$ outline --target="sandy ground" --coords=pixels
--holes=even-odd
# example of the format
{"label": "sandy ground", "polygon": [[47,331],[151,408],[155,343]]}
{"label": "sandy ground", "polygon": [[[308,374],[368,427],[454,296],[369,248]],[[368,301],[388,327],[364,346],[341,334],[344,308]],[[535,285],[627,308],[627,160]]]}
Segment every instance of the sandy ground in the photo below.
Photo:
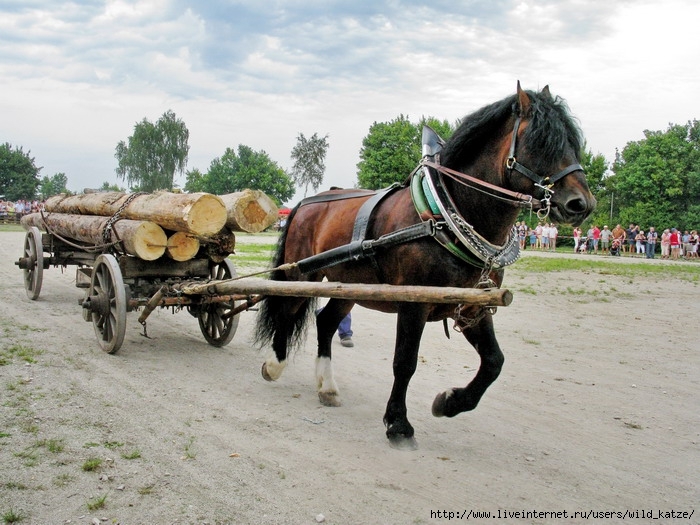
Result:
{"label": "sandy ground", "polygon": [[[264,355],[250,345],[255,313],[243,313],[235,339],[223,350],[206,345],[195,319],[184,312],[157,311],[149,319],[149,340],[141,336],[136,313],[128,313],[125,343],[115,356],[98,349],[91,323],[83,322],[77,302],[84,292],[74,287],[75,268],[45,270],[42,294],[36,302],[26,299],[21,272],[14,264],[22,250],[24,233],[0,233],[0,359],[6,358],[0,369],[0,517],[22,516],[30,524],[167,524],[171,523],[338,524],[424,524],[444,522],[456,512],[463,521],[498,523],[700,523],[700,354],[698,350],[698,282],[615,277],[594,271],[540,275],[509,272],[505,284],[516,295],[512,306],[498,310],[495,322],[507,365],[476,410],[451,419],[432,418],[429,408],[436,393],[468,383],[478,365],[477,355],[458,333],[446,340],[441,323],[429,324],[423,339],[418,370],[408,393],[409,416],[416,430],[419,450],[403,452],[389,447],[381,420],[390,388],[395,317],[358,308],[354,312],[355,348],[346,349],[335,343],[334,365],[344,405],[339,408],[320,407],[313,385],[314,328],[278,383],[266,383],[259,374]],[[690,519],[666,519],[658,512],[695,512]],[[102,460],[96,470],[85,470],[88,460]],[[474,512],[491,512],[491,519],[477,519]],[[575,511],[589,513],[589,520],[574,516]]]}

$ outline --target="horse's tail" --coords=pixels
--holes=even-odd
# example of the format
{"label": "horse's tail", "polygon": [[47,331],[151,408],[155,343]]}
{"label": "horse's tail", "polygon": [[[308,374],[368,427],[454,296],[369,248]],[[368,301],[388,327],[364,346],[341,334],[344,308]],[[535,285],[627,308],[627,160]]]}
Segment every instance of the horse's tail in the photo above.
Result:
{"label": "horse's tail", "polygon": [[[262,347],[271,343],[278,331],[282,330],[286,331],[287,353],[297,346],[304,340],[308,323],[316,303],[315,299],[304,300],[299,307],[295,308],[299,303],[299,298],[278,296],[268,296],[261,302],[256,321],[254,340],[255,346]],[[290,213],[285,227],[280,235],[272,262],[272,267],[276,268],[285,262],[286,241],[288,232],[298,208],[298,205]],[[271,273],[270,280],[289,281],[287,274],[282,270],[275,270]]]}

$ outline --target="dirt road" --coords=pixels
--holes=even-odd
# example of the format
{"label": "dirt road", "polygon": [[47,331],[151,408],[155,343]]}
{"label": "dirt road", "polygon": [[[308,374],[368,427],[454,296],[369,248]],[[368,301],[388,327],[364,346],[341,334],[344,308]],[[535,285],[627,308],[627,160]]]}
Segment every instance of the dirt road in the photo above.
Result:
{"label": "dirt road", "polygon": [[[417,370],[408,393],[409,415],[416,430],[418,451],[400,451],[389,448],[381,421],[390,387],[395,317],[357,308],[353,313],[355,348],[334,347],[335,372],[344,405],[338,409],[319,406],[313,383],[315,329],[278,382],[266,383],[259,373],[265,355],[250,346],[255,313],[243,313],[234,341],[222,350],[206,345],[195,319],[183,312],[156,311],[148,323],[149,340],[141,336],[136,314],[128,314],[127,338],[118,354],[109,356],[98,348],[91,323],[83,322],[77,302],[83,293],[74,286],[75,268],[45,270],[43,290],[37,302],[26,299],[20,270],[14,264],[22,251],[23,233],[0,233],[0,363],[0,516],[21,516],[30,524],[150,523],[359,524],[427,524],[447,521],[448,513],[491,512],[491,520],[462,515],[476,523],[660,523],[643,517],[648,512],[695,512],[690,519],[665,519],[660,522],[700,523],[700,353],[698,349],[698,283],[619,277],[594,272],[541,275],[509,272],[505,284],[515,295],[514,303],[496,314],[497,335],[506,356],[505,370],[475,411],[450,419],[435,419],[429,410],[436,393],[468,383],[478,365],[477,355],[458,333],[446,340],[440,323],[427,326]],[[588,521],[574,512],[616,513]],[[622,518],[625,511],[640,519]]]}

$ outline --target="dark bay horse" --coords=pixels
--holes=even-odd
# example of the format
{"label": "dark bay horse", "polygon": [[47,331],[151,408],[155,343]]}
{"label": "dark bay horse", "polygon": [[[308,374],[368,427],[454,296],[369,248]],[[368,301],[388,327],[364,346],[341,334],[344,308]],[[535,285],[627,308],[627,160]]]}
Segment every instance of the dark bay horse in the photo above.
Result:
{"label": "dark bay horse", "polygon": [[[596,206],[580,163],[582,136],[563,99],[551,95],[547,86],[539,92],[521,90],[519,82],[516,94],[485,107],[466,117],[446,144],[433,133],[424,134],[424,160],[405,185],[380,193],[354,190],[332,190],[304,200],[291,212],[273,262],[275,266],[304,260],[312,262],[272,272],[272,280],[336,281],[354,283],[464,287],[501,287],[504,267],[518,259],[518,242],[512,226],[521,208],[529,206],[556,222],[580,225]],[[471,383],[439,393],[432,404],[433,415],[450,417],[475,408],[489,385],[497,378],[505,361],[494,334],[491,310],[478,306],[391,302],[359,302],[364,307],[398,314],[393,366],[394,382],[384,415],[385,431],[392,444],[412,446],[414,430],[407,417],[406,396],[409,383],[416,369],[419,346],[426,322],[451,319],[480,355],[480,366]],[[312,318],[314,301],[304,298],[268,296],[263,302],[256,323],[256,344],[272,344],[274,355],[263,364],[262,373],[266,380],[277,380],[285,369],[289,350],[303,338],[307,321]],[[341,405],[331,363],[331,340],[339,324],[355,304],[349,300],[332,298],[316,319],[318,338],[316,376],[319,399],[326,406]],[[379,242],[371,247],[366,241],[398,237],[400,242]],[[329,254],[335,254],[314,265],[320,254]]]}

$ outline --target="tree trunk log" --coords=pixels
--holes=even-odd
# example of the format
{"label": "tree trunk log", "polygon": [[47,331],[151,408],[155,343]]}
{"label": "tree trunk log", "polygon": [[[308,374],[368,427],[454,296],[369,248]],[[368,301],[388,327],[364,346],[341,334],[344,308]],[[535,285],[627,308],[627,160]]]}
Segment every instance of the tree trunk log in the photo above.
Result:
{"label": "tree trunk log", "polygon": [[437,303],[491,306],[508,306],[512,301],[512,293],[506,289],[485,289],[377,284],[366,284],[331,282],[289,281],[277,281],[255,278],[242,278],[233,280],[215,281],[208,283],[184,283],[178,287],[184,294],[193,295],[211,294],[209,295],[257,294],[283,296],[340,298],[358,301],[376,301]]}
{"label": "tree trunk log", "polygon": [[[159,192],[150,194],[138,194],[132,199],[121,213],[121,217],[134,220],[148,220],[156,223],[165,229],[176,231],[185,231],[196,235],[207,236],[218,233],[225,225],[227,218],[227,212],[222,200],[217,196],[205,193],[186,194],[182,193]],[[67,196],[62,194],[49,198],[45,205],[46,211],[86,215],[113,216],[132,195],[119,192],[106,192]]]}
{"label": "tree trunk log", "polygon": [[[45,231],[56,234],[67,239],[98,246],[105,245],[103,234],[110,217],[56,213],[46,214],[43,218],[39,212],[23,216],[21,223],[26,227],[34,226]],[[113,224],[109,239],[111,243],[121,239],[125,252],[147,261],[151,261],[159,258],[165,253],[167,237],[162,228],[153,222],[124,219],[120,219]]]}
{"label": "tree trunk log", "polygon": [[227,219],[226,223],[227,227],[233,231],[256,233],[262,231],[271,225],[277,220],[278,212],[278,208],[274,201],[267,195],[263,191],[247,189],[243,191],[219,196],[225,204],[227,212]]}
{"label": "tree trunk log", "polygon": [[169,257],[174,260],[180,262],[187,261],[195,257],[200,248],[200,243],[198,238],[186,232],[176,232],[168,238],[166,252]]}

